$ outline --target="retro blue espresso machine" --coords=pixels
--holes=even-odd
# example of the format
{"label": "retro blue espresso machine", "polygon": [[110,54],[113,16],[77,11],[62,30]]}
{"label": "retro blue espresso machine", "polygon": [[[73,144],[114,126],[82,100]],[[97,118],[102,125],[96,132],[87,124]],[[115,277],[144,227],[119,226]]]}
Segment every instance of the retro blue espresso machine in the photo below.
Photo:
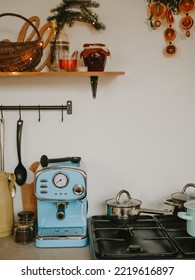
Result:
{"label": "retro blue espresso machine", "polygon": [[87,232],[87,212],[88,208],[87,193],[87,177],[84,164],[80,157],[71,157],[52,159],[48,159],[46,155],[43,155],[40,160],[41,168],[35,173],[35,194],[37,198],[37,225],[35,241],[35,245],[38,247],[81,247],[87,245],[88,241]]}

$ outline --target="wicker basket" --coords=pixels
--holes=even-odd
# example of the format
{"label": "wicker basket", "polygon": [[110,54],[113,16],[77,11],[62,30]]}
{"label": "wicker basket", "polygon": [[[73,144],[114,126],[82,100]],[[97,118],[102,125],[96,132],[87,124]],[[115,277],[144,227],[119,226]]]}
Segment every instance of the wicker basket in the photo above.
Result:
{"label": "wicker basket", "polygon": [[13,13],[2,13],[4,14],[0,14],[0,17],[7,16],[15,16],[21,18],[31,25],[34,29],[37,35],[38,39],[34,40],[35,41],[17,42],[1,41],[0,44],[0,72],[24,72],[31,71],[35,70],[35,68],[39,63],[43,54],[43,43],[40,36],[39,32],[34,24],[23,16]]}

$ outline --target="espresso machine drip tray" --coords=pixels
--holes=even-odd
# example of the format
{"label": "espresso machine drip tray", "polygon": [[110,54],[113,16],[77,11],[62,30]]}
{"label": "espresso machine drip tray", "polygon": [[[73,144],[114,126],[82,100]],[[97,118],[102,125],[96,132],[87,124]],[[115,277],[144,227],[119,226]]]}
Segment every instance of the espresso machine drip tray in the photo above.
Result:
{"label": "espresso machine drip tray", "polygon": [[81,236],[83,233],[83,229],[81,228],[71,228],[65,227],[67,228],[50,228],[52,229],[45,228],[41,228],[38,234],[40,236],[55,236],[53,237],[60,236]]}

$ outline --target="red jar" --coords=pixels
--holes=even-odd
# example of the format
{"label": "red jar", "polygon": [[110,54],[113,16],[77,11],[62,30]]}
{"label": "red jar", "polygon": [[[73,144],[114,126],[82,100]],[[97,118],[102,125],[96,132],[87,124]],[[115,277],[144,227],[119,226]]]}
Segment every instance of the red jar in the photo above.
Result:
{"label": "red jar", "polygon": [[104,71],[106,63],[107,57],[108,56],[110,55],[110,51],[107,49],[106,49],[104,44],[85,44],[83,45],[84,49],[81,53],[81,57],[83,57],[84,63],[88,68],[88,71]]}

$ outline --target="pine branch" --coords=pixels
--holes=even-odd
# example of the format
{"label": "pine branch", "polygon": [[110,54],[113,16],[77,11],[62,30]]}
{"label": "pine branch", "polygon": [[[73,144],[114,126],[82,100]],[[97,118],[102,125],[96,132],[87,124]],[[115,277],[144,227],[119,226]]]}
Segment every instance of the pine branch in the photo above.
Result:
{"label": "pine branch", "polygon": [[75,22],[83,22],[89,24],[94,28],[97,30],[105,30],[105,25],[99,21],[98,15],[94,12],[93,12],[92,8],[97,8],[99,7],[99,3],[95,1],[77,0],[62,0],[62,2],[55,8],[51,9],[51,13],[54,13],[46,19],[50,22],[55,20],[56,26],[56,37],[58,37],[60,32],[64,27],[66,25],[70,27],[72,27],[73,26]]}

